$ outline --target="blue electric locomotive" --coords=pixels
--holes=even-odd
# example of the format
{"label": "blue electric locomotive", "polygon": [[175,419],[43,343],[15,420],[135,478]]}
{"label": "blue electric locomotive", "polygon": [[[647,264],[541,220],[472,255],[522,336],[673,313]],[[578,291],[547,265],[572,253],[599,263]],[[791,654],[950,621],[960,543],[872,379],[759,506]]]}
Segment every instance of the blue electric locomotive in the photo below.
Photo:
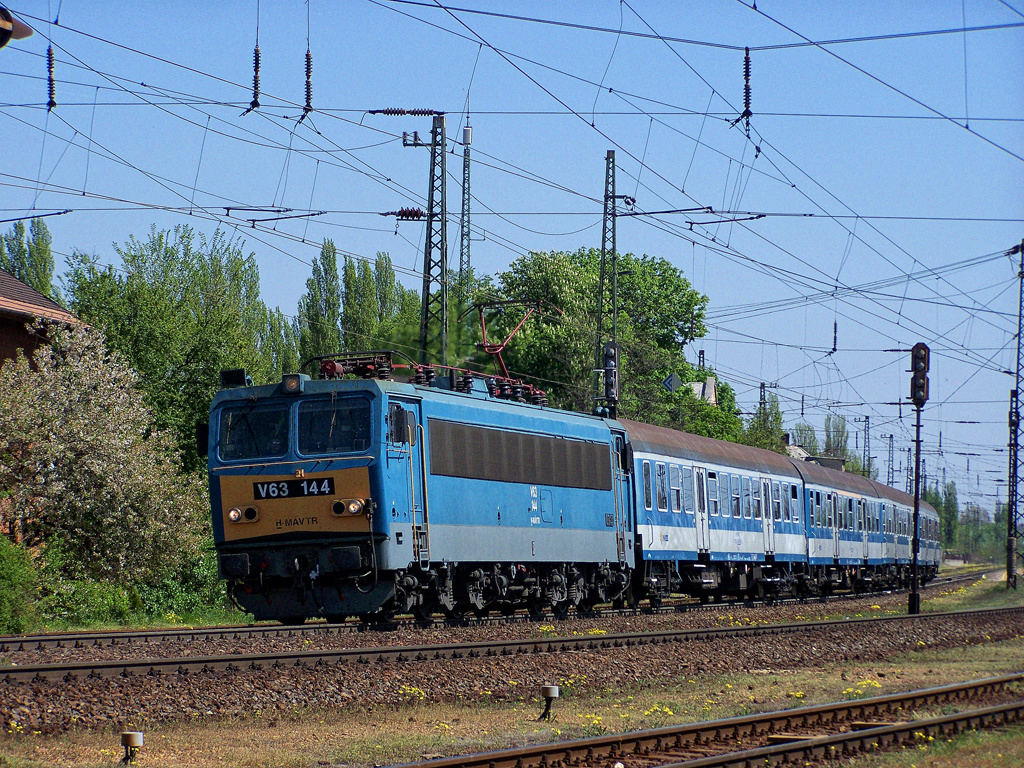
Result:
{"label": "blue electric locomotive", "polygon": [[[597,603],[656,602],[675,592],[713,598],[728,595],[803,594],[898,585],[908,579],[907,496],[872,481],[765,451],[638,423],[555,410],[508,382],[413,366],[409,382],[394,381],[391,353],[366,353],[323,360],[320,380],[289,373],[279,384],[253,387],[240,374],[215,396],[203,449],[208,452],[214,537],[221,571],[234,601],[257,618],[296,622],[312,616],[382,618],[398,613],[460,617],[467,613],[588,610]],[[935,511],[922,504],[922,561],[926,581],[938,566]]]}

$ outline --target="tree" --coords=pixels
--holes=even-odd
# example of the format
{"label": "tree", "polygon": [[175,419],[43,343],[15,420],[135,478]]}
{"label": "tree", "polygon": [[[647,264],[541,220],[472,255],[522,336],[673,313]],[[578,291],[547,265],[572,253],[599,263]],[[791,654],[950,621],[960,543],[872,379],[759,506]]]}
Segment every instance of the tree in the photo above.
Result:
{"label": "tree", "polygon": [[269,335],[270,315],[260,296],[259,273],[254,254],[244,255],[242,242],[217,231],[209,239],[184,225],[169,231],[152,230],[146,242],[133,237],[122,247],[114,247],[123,264],[122,270],[99,266],[98,258],[75,251],[68,260],[69,269],[64,281],[70,305],[78,317],[105,330],[108,345],[140,373],[140,384],[156,417],[157,428],[175,432],[185,466],[193,470],[203,465],[195,450],[194,429],[197,422],[206,420],[209,404],[219,385],[219,371],[229,368],[245,368],[257,383],[268,381],[274,357],[260,348]]}
{"label": "tree", "polygon": [[848,435],[845,416],[833,414],[827,414],[825,420],[825,436],[824,455],[845,460],[852,459],[848,447]]}
{"label": "tree", "polygon": [[941,507],[935,507],[939,512],[940,520],[941,542],[944,547],[953,547],[957,539],[957,531],[959,523],[959,507],[955,482],[949,481],[944,487],[941,499]]}
{"label": "tree", "polygon": [[748,423],[742,441],[749,445],[762,448],[786,455],[787,453],[783,429],[783,419],[777,395],[769,392],[764,402],[759,403],[758,409]]}
{"label": "tree", "polygon": [[397,281],[390,257],[387,253],[379,252],[372,266],[368,261],[345,256],[342,273],[344,305],[342,320],[345,349],[352,351],[374,349],[392,345],[402,335],[414,331],[418,334],[419,308],[418,295],[413,291],[404,289]]}
{"label": "tree", "polygon": [[[736,440],[742,429],[731,390],[723,383],[716,385],[719,406],[698,400],[687,386],[670,393],[661,384],[672,372],[685,382],[704,381],[713,371],[696,369],[685,360],[683,345],[707,332],[702,321],[708,298],[695,291],[680,271],[661,258],[625,254],[617,257],[620,270],[618,333],[621,384],[620,415],[661,425],[680,427],[696,433]],[[532,252],[513,261],[508,270],[497,276],[496,285],[482,280],[476,295],[541,302],[542,309],[531,317],[503,354],[510,372],[544,388],[553,404],[573,411],[592,411],[600,251],[584,248],[575,252]],[[503,340],[524,316],[521,308],[496,309],[488,319],[488,335]],[[488,363],[487,357],[477,355],[476,364]]]}
{"label": "tree", "polygon": [[337,249],[331,240],[325,239],[319,256],[314,258],[311,277],[306,281],[307,291],[299,300],[296,321],[296,334],[298,338],[299,356],[302,364],[314,357],[341,351],[343,347],[342,338],[342,288],[337,265]]}
{"label": "tree", "polygon": [[793,426],[792,441],[793,443],[802,447],[812,456],[818,456],[820,448],[814,427],[808,423],[804,422],[799,422]]}
{"label": "tree", "polygon": [[299,362],[298,341],[293,324],[287,319],[279,307],[268,313],[268,321],[266,335],[259,343],[259,349],[268,373],[268,381],[279,380],[283,374],[298,372]]}
{"label": "tree", "polygon": [[154,575],[196,552],[206,513],[202,483],[198,477],[180,473],[172,436],[157,429],[153,412],[144,405],[139,377],[117,352],[108,350],[101,331],[82,325],[73,327],[55,325],[45,329],[50,343],[37,348],[31,365],[23,354],[0,365],[0,496],[7,494],[8,519],[3,520],[6,536],[29,545],[60,550],[64,574],[72,579],[85,577],[123,584]]}
{"label": "tree", "polygon": [[10,232],[0,237],[0,267],[11,273],[15,277],[49,298],[59,301],[59,296],[52,284],[54,265],[52,253],[52,238],[44,220],[36,217],[30,223],[27,241],[25,226],[22,221],[15,222]]}

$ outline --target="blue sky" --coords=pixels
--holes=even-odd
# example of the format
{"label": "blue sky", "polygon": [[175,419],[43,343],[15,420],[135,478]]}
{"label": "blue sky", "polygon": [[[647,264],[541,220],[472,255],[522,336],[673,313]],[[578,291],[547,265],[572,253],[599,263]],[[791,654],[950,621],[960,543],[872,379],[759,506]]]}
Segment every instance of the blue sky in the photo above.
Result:
{"label": "blue sky", "polygon": [[[381,217],[378,212],[425,204],[428,152],[402,147],[402,131],[429,136],[430,118],[368,115],[369,110],[393,107],[438,109],[448,113],[450,250],[457,263],[463,113],[469,100],[473,129],[473,267],[494,274],[526,251],[600,246],[605,151],[616,149],[618,193],[635,196],[640,213],[710,206],[715,215],[659,214],[618,219],[619,250],[666,257],[709,297],[709,335],[693,344],[736,390],[744,411],[756,407],[760,381],[776,384],[788,427],[804,416],[820,429],[828,412],[871,420],[871,451],[886,477],[889,433],[903,465],[912,434],[911,408],[888,405],[908,395],[906,349],[921,339],[933,347],[931,400],[923,415],[928,476],[956,480],[961,497],[991,508],[996,492],[1005,500],[1007,405],[1016,353],[1017,263],[1002,254],[1024,237],[1024,4],[1018,0],[889,3],[703,2],[518,2],[400,3],[393,0],[130,3],[20,0],[10,6],[37,34],[0,50],[0,136],[5,137],[0,219],[70,209],[72,213],[47,219],[58,254],[80,249],[116,264],[112,244],[185,222],[208,234],[220,227],[239,234],[259,261],[264,300],[291,315],[323,238],[362,258],[387,250],[406,285],[419,288],[424,226]],[[254,213],[226,214],[240,205],[327,213],[249,226]],[[743,123],[743,46],[752,48],[750,138]],[[261,108],[242,116],[252,97],[252,58],[259,20]],[[307,41],[313,56],[313,114],[301,124]],[[53,41],[57,108],[47,113],[46,48]]]}

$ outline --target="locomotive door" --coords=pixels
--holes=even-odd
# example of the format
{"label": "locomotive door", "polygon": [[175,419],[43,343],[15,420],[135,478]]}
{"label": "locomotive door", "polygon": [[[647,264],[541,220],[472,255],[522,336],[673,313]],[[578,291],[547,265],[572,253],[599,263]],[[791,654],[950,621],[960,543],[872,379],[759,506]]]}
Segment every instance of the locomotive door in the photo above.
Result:
{"label": "locomotive door", "polygon": [[388,423],[388,454],[389,472],[393,466],[397,471],[395,476],[396,502],[403,508],[399,511],[408,515],[408,519],[412,524],[412,536],[413,556],[425,568],[430,562],[429,537],[429,517],[428,496],[425,483],[426,475],[425,433],[420,417],[420,403],[416,401],[403,401],[392,399],[389,406]]}
{"label": "locomotive door", "polygon": [[775,534],[773,512],[772,484],[770,479],[761,478],[762,494],[762,514],[764,530],[764,550],[766,555],[774,555],[775,551]]}
{"label": "locomotive door", "polygon": [[706,468],[694,467],[695,495],[695,517],[696,539],[698,552],[707,552],[710,546],[709,541],[709,528],[706,475]]}
{"label": "locomotive door", "polygon": [[626,532],[633,527],[628,523],[632,518],[630,506],[632,498],[629,486],[629,475],[632,469],[632,453],[629,449],[624,434],[618,432],[613,434],[613,449],[612,464],[613,470],[614,524],[616,539],[616,546],[618,562],[623,563],[627,562],[627,553]]}

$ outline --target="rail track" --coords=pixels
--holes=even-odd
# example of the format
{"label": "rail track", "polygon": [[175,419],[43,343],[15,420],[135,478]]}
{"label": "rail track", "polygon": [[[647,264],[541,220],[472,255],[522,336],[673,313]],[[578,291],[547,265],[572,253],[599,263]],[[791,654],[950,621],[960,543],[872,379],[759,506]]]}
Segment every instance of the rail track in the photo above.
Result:
{"label": "rail track", "polygon": [[38,681],[74,681],[85,678],[180,675],[296,667],[325,667],[346,664],[374,664],[552,653],[650,646],[725,638],[768,636],[810,632],[823,629],[865,624],[882,626],[899,622],[914,622],[948,618],[1007,616],[1024,614],[1024,607],[1003,608],[871,618],[690,629],[682,629],[598,635],[483,641],[460,643],[306,650],[253,654],[235,654],[173,658],[128,659],[28,665],[0,666],[0,681],[11,683],[28,683]]}
{"label": "rail track", "polygon": [[[390,630],[423,626],[423,622],[412,619],[376,624],[369,624],[353,621],[342,623],[315,622],[301,625],[243,625],[208,627],[179,627],[145,630],[92,631],[0,636],[0,653],[67,647],[81,648],[123,645],[155,645],[172,641],[217,640],[242,640],[253,637],[292,637],[310,635],[336,635],[374,630]],[[667,603],[655,608],[647,606],[619,609],[600,609],[594,616],[626,616],[678,612],[718,611],[725,609],[838,602],[904,593],[899,591],[884,591],[879,593],[841,594],[803,599],[785,598],[772,601],[754,600],[704,604],[696,601]],[[460,625],[468,626],[537,621],[524,612],[513,616],[467,617]],[[928,590],[953,584],[977,581],[982,574],[936,578],[923,589]],[[551,621],[566,617],[550,616]]]}
{"label": "rail track", "polygon": [[[626,768],[761,768],[788,763],[803,765],[952,736],[965,730],[997,726],[1024,721],[1023,672],[1003,676],[871,698],[668,727],[412,763],[401,768],[456,768],[577,768],[622,766]],[[981,701],[992,705],[924,719],[902,720],[911,710],[941,706],[960,706]],[[746,749],[735,751],[741,743]]]}

